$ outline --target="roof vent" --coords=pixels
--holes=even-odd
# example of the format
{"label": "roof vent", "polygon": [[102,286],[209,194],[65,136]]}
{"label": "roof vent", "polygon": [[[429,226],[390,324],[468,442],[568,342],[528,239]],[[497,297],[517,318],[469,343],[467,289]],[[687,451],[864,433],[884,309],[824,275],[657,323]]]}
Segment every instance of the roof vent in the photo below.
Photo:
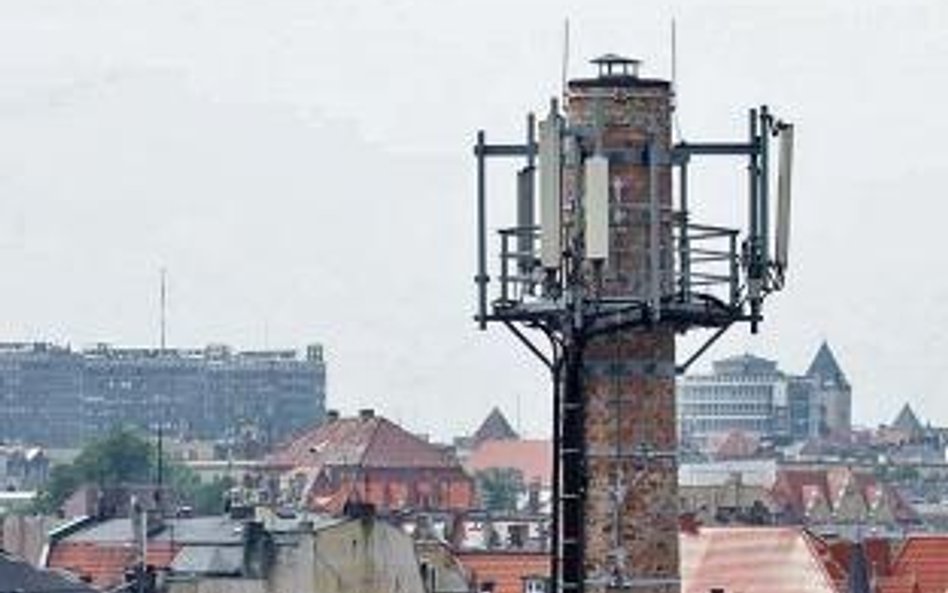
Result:
{"label": "roof vent", "polygon": [[340,416],[339,410],[331,409],[326,412],[326,422],[331,423],[339,420]]}
{"label": "roof vent", "polygon": [[364,408],[359,411],[359,415],[360,419],[365,420],[369,420],[375,417],[374,409],[370,408]]}
{"label": "roof vent", "polygon": [[610,53],[591,60],[590,62],[598,67],[598,74],[599,78],[626,78],[630,77],[637,78],[639,75],[640,60],[625,57]]}

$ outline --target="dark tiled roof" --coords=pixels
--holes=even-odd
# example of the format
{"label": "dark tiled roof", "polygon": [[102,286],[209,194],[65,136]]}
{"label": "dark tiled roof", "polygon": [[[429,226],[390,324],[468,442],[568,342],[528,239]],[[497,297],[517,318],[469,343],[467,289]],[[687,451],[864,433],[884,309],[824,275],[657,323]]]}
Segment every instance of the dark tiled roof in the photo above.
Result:
{"label": "dark tiled roof", "polygon": [[910,406],[907,402],[901,410],[894,422],[892,427],[904,432],[911,437],[919,435],[923,432],[923,426]]}
{"label": "dark tiled roof", "polygon": [[369,418],[357,417],[339,419],[319,425],[301,434],[276,451],[269,459],[273,464],[289,467],[314,467],[343,466],[367,468],[439,468],[460,469],[460,464],[454,455],[445,448],[425,441],[384,418],[374,416]]}
{"label": "dark tiled roof", "polygon": [[806,374],[811,377],[817,377],[824,381],[831,381],[843,386],[848,385],[847,380],[838,363],[827,342],[824,341],[820,347],[809,367]]}
{"label": "dark tiled roof", "polygon": [[24,591],[30,593],[96,593],[95,589],[75,579],[49,571],[37,569],[26,562],[0,552],[0,591]]}
{"label": "dark tiled roof", "polygon": [[480,443],[491,440],[513,440],[520,437],[513,429],[504,415],[497,407],[494,407],[486,418],[475,432],[472,439],[475,446]]}

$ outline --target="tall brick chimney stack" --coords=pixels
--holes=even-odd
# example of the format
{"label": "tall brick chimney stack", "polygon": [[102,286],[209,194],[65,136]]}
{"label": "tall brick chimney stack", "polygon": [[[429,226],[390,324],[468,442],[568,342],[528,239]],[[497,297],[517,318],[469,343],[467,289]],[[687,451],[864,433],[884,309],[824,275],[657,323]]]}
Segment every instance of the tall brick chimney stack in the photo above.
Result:
{"label": "tall brick chimney stack", "polygon": [[[675,404],[675,328],[657,318],[654,323],[592,338],[585,343],[581,382],[584,407],[586,487],[584,543],[586,591],[635,591],[639,593],[680,592],[678,540]],[[603,297],[635,294],[646,300],[655,294],[654,279],[664,285],[672,283],[672,185],[670,159],[672,90],[668,81],[640,78],[637,61],[610,55],[592,61],[600,68],[598,77],[569,81],[566,112],[569,127],[594,129],[601,140],[598,150],[608,155],[610,149],[642,154],[641,159],[610,159],[611,217],[608,259],[603,262],[598,281]],[[564,220],[569,221],[578,189],[576,168],[567,166],[565,175]],[[651,223],[657,213],[659,225]]]}

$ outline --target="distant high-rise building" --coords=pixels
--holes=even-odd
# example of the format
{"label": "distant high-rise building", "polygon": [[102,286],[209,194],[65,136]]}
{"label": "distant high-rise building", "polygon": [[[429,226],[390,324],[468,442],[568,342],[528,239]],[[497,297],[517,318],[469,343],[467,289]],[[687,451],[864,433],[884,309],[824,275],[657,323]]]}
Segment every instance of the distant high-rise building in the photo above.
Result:
{"label": "distant high-rise building", "polygon": [[747,354],[713,362],[713,373],[706,375],[690,375],[682,378],[677,386],[679,424],[682,437],[703,447],[707,446],[712,437],[738,431],[763,439],[789,437],[787,389],[787,377],[777,369],[776,362]]}
{"label": "distant high-rise building", "polygon": [[302,353],[292,350],[234,351],[225,346],[212,346],[202,349],[174,349],[116,348],[104,344],[82,351],[44,343],[0,343],[0,439],[44,444],[51,446],[74,446],[115,426],[133,426],[154,431],[161,427],[168,433],[211,439],[233,437],[242,429],[252,428],[272,442],[300,428],[323,419],[325,394],[325,365],[321,346],[311,345]]}
{"label": "distant high-rise building", "polygon": [[779,371],[776,362],[748,354],[727,358],[713,363],[712,373],[703,375],[688,375],[678,381],[677,390],[679,425],[682,439],[704,448],[714,439],[735,431],[742,432],[762,440],[777,443],[847,433],[851,427],[851,388],[827,344],[823,342],[805,375],[790,375]]}

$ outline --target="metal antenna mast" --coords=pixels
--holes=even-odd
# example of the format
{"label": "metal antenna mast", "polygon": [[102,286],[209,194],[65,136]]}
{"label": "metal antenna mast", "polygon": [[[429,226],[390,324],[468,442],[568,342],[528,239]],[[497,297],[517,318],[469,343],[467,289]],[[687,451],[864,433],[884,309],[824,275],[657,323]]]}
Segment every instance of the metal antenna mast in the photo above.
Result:
{"label": "metal antenna mast", "polygon": [[160,270],[160,350],[163,355],[166,349],[166,304],[167,296],[166,275],[166,270],[163,266]]}
{"label": "metal antenna mast", "polygon": [[560,96],[565,98],[568,75],[569,60],[570,44],[570,29],[569,18],[564,19],[563,42],[563,52],[561,58],[561,83]]}
{"label": "metal antenna mast", "polygon": [[[792,125],[776,120],[765,107],[750,111],[747,141],[694,143],[672,141],[673,90],[668,81],[639,77],[639,61],[610,54],[594,60],[599,76],[569,81],[565,88],[563,114],[556,99],[540,123],[537,140],[533,114],[528,117],[524,144],[488,144],[484,130],[478,132],[476,142],[478,215],[477,322],[482,330],[490,323],[502,323],[549,369],[553,383],[553,485],[551,543],[551,590],[574,592],[631,589],[653,593],[678,591],[677,514],[677,437],[675,427],[674,380],[734,324],[745,321],[756,333],[765,297],[784,286],[789,228]],[[747,226],[696,225],[689,217],[688,167],[699,156],[732,156],[748,160]],[[498,231],[499,255],[494,272],[496,291],[488,295],[487,228],[487,160],[499,158],[525,158],[517,177],[517,222]],[[769,143],[772,135],[780,138],[776,248],[770,248]],[[712,330],[710,337],[681,364],[676,363],[674,335],[695,329]],[[548,349],[533,340],[528,330],[538,330],[549,341]],[[677,196],[673,195],[672,172],[678,175]]]}

